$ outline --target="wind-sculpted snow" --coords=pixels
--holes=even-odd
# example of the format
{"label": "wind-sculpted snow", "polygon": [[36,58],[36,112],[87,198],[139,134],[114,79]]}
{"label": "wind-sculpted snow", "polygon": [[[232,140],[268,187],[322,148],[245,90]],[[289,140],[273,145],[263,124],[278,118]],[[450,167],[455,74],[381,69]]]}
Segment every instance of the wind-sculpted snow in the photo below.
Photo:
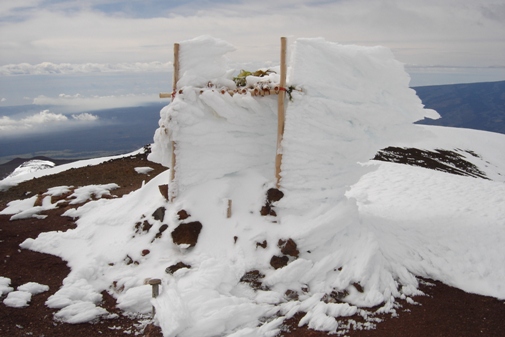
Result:
{"label": "wind-sculpted snow", "polygon": [[[482,133],[469,144],[466,130],[447,130],[451,137],[444,137],[444,129],[411,125],[428,113],[408,87],[408,78],[387,49],[344,46],[319,40],[299,40],[293,53],[289,82],[303,91],[293,91],[293,101],[288,103],[283,156],[281,189],[286,196],[273,206],[278,216],[260,216],[268,188],[274,184],[273,162],[275,157],[276,101],[270,97],[231,96],[194,87],[202,82],[189,80],[169,106],[162,110],[151,158],[169,164],[170,155],[169,132],[176,139],[178,197],[170,204],[159,192],[159,185],[167,184],[171,172],[164,172],[136,191],[117,199],[92,201],[63,215],[78,218],[76,229],[55,233],[46,233],[24,242],[21,247],[62,256],[72,269],[62,288],[46,303],[61,308],[56,317],[70,323],[107,314],[98,307],[102,290],[110,291],[124,311],[147,314],[153,304],[164,336],[276,336],[284,320],[304,312],[299,324],[331,332],[347,329],[335,319],[355,315],[371,318],[370,307],[380,306],[379,311],[394,313],[397,302],[419,294],[417,276],[433,278],[469,291],[504,298],[505,227],[505,187],[502,182],[465,177],[392,163],[366,164],[380,148],[390,145],[432,148],[434,139],[450,150],[461,148],[490,159],[493,170],[484,170],[490,179],[501,176],[505,163],[501,147],[487,148],[486,143],[503,144],[504,137]],[[180,44],[182,49],[206,47],[210,64],[221,65],[222,54],[231,49],[221,41],[204,38]],[[199,221],[202,227],[195,246],[174,243],[172,234],[181,224]],[[151,301],[147,278],[161,278],[161,289],[159,297]],[[279,268],[272,266],[272,257],[283,258],[287,265]],[[188,49],[180,64],[200,64],[184,57],[198,54]],[[296,244],[296,253],[286,253],[282,243]],[[213,72],[214,80],[218,73],[229,79],[227,71]],[[485,160],[475,161],[476,166],[487,165]],[[232,200],[231,217],[226,209]],[[83,308],[78,317],[74,308]]]}

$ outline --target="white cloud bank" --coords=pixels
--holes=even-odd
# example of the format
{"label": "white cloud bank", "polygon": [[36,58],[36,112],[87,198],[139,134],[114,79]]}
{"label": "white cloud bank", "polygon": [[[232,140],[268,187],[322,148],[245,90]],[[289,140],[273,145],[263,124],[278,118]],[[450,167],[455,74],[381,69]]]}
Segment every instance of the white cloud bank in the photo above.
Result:
{"label": "white cloud bank", "polygon": [[115,108],[130,106],[140,106],[160,101],[160,100],[157,94],[132,94],[118,95],[96,96],[86,96],[79,94],[72,95],[66,94],[60,94],[56,97],[48,97],[41,94],[33,99],[33,105],[48,105],[56,107],[64,107],[66,111],[86,111]]}
{"label": "white cloud bank", "polygon": [[88,63],[80,64],[62,63],[58,64],[49,62],[44,62],[32,65],[28,63],[11,64],[0,66],[0,75],[8,76],[11,75],[38,75],[61,74],[105,73],[126,73],[149,72],[167,72],[171,70],[172,66],[172,62],[145,62],[123,63],[108,64],[100,63]]}
{"label": "white cloud bank", "polygon": [[54,113],[48,110],[44,110],[37,113],[17,119],[7,116],[0,116],[0,130],[3,136],[7,136],[31,133],[39,133],[50,132],[57,129],[82,126],[84,124],[88,124],[99,120],[99,117],[90,113],[71,114],[70,117],[60,113]]}

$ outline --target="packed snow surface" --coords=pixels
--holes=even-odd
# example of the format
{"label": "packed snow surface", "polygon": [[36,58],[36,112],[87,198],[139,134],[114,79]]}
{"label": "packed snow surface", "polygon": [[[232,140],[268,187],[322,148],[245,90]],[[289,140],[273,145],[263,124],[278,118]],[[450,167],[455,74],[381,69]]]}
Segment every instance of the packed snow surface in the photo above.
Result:
{"label": "packed snow surface", "polygon": [[51,168],[52,168],[56,165],[53,162],[45,160],[41,160],[33,159],[35,160],[31,160],[27,161],[14,170],[8,177],[15,177],[21,175]]}
{"label": "packed snow surface", "polygon": [[[408,85],[408,77],[387,49],[344,46],[318,39],[297,40],[291,56],[289,84],[299,88],[287,106],[281,187],[285,195],[275,206],[277,217],[259,215],[267,190],[273,186],[276,128],[276,100],[271,97],[231,96],[203,87],[210,80],[222,86],[232,86],[222,55],[233,49],[223,41],[205,37],[181,43],[181,92],[160,114],[160,127],[156,132],[151,159],[170,165],[172,139],[176,141],[177,164],[171,189],[177,189],[176,199],[169,204],[159,192],[158,186],[169,182],[169,169],[139,189],[118,199],[100,199],[63,214],[77,219],[77,228],[63,232],[43,233],[22,243],[22,248],[54,254],[68,261],[71,271],[61,287],[45,304],[59,310],[55,318],[74,324],[108,314],[100,305],[103,289],[117,298],[118,306],[128,312],[149,314],[153,305],[156,309],[156,320],[166,336],[276,336],[284,320],[300,312],[306,313],[298,324],[332,332],[342,329],[335,318],[359,314],[368,318],[367,307],[380,306],[380,311],[394,313],[396,303],[419,294],[417,276],[432,278],[471,292],[505,299],[505,244],[505,162],[503,147],[505,136],[485,132],[412,125],[413,121],[437,114],[424,108]],[[420,168],[368,161],[378,149],[390,145],[430,149],[440,144],[440,148],[470,150],[475,164],[492,180],[462,177]],[[198,221],[203,225],[195,246],[175,244],[171,234],[183,223]],[[284,255],[277,243],[291,239],[297,244],[298,257]],[[261,287],[257,290],[241,280],[246,272],[259,271]],[[148,278],[161,278],[160,296],[152,300]],[[286,266],[275,270],[270,263],[273,256],[284,256],[289,260]],[[9,205],[13,214],[30,211],[30,203]],[[169,274],[165,269],[180,262],[188,266]],[[180,221],[178,211],[185,209],[190,218]],[[226,212],[231,199],[231,216]],[[157,210],[166,209],[162,217]]]}

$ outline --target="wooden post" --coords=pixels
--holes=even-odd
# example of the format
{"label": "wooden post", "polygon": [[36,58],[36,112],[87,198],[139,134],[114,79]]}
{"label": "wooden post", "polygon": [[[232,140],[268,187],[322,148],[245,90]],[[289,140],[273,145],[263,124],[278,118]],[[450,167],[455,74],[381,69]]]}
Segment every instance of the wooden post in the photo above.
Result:
{"label": "wooden post", "polygon": [[[152,296],[153,298],[157,298],[159,295],[159,285],[161,284],[161,280],[159,279],[153,279],[149,280],[149,284],[152,286]],[[152,310],[152,315],[154,318],[155,312],[155,308],[153,305]]]}
{"label": "wooden post", "polygon": [[227,218],[231,218],[232,214],[232,201],[233,200],[229,199],[227,201]]}
{"label": "wooden post", "polygon": [[280,89],[278,95],[278,123],[277,146],[275,164],[276,187],[280,188],[281,171],[282,155],[282,149],[281,145],[283,137],[285,120],[285,115],[286,77],[287,68],[286,61],[287,37],[281,37],[281,44],[280,67]]}
{"label": "wooden post", "polygon": [[[171,162],[170,181],[171,185],[170,196],[170,203],[174,200],[176,195],[176,191],[174,191],[173,184],[175,178],[176,156],[175,152],[176,148],[176,143],[172,138],[171,143]],[[180,69],[179,60],[179,53],[180,45],[177,43],[174,44],[173,78],[173,84],[172,99],[177,90],[177,83],[179,79],[179,67]]]}

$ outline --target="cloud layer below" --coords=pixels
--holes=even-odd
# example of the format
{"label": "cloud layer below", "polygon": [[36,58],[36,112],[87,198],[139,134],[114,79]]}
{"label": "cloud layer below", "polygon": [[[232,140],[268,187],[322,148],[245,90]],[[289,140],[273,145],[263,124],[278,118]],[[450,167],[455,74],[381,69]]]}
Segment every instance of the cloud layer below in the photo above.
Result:
{"label": "cloud layer below", "polygon": [[19,136],[20,134],[35,133],[39,134],[41,133],[52,132],[58,129],[65,128],[77,127],[98,121],[98,116],[88,113],[75,114],[68,116],[58,113],[54,113],[48,110],[43,110],[38,113],[29,115],[18,119],[7,116],[0,116],[0,131],[3,137],[8,136]]}

